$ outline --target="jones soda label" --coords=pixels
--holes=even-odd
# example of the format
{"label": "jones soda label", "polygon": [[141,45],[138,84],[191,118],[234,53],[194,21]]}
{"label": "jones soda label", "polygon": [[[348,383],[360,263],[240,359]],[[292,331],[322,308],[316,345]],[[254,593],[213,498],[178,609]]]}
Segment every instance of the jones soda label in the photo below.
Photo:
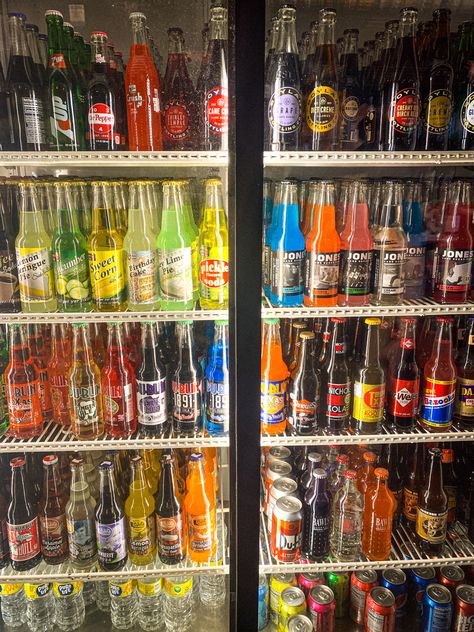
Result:
{"label": "jones soda label", "polygon": [[99,384],[94,383],[90,385],[78,386],[73,385],[71,388],[71,401],[73,412],[77,420],[77,424],[82,427],[86,427],[90,425],[94,425],[99,423],[98,410]]}
{"label": "jones soda label", "polygon": [[156,538],[155,527],[155,519],[153,514],[144,518],[129,518],[128,525],[129,526],[128,533],[128,549],[131,554],[139,558],[151,555],[154,551]]}
{"label": "jones soda label", "polygon": [[167,422],[166,391],[166,378],[154,381],[146,381],[136,380],[137,392],[137,403],[138,423],[147,426],[161,426]]}
{"label": "jones soda label", "polygon": [[206,418],[209,423],[220,426],[227,431],[228,428],[228,415],[229,411],[228,404],[228,383],[211,380],[206,380]]}
{"label": "jones soda label", "polygon": [[466,378],[458,377],[457,382],[455,404],[455,411],[458,416],[474,418],[474,380]]}
{"label": "jones soda label", "polygon": [[189,113],[185,103],[172,98],[165,106],[164,111],[164,128],[165,134],[168,140],[179,141],[187,139],[190,135],[189,118]]}
{"label": "jones soda label", "polygon": [[128,292],[129,302],[135,304],[147,304],[154,303],[157,299],[157,279],[158,271],[157,254],[155,250],[149,251],[137,251],[127,252],[126,259],[128,282]]}
{"label": "jones soda label", "polygon": [[22,302],[30,303],[47,301],[53,298],[54,292],[53,272],[51,259],[50,250],[46,248],[17,248],[16,252],[18,271],[20,294]]}
{"label": "jones soda label", "polygon": [[293,133],[299,130],[301,123],[301,93],[296,88],[286,86],[273,93],[269,101],[268,110],[268,119],[272,128],[283,134]]}
{"label": "jones soda label", "polygon": [[216,134],[222,134],[228,131],[229,125],[229,99],[227,89],[222,86],[217,86],[208,91],[205,96],[205,124],[210,131]]}
{"label": "jones soda label", "polygon": [[286,413],[285,409],[286,405],[287,380],[275,381],[261,380],[260,413],[260,422],[269,426],[283,422],[286,418]]}
{"label": "jones soda label", "polygon": [[460,120],[463,127],[466,131],[470,133],[474,133],[474,91],[467,96],[462,105],[460,113]]}
{"label": "jones soda label", "polygon": [[418,507],[416,517],[416,534],[423,540],[430,543],[442,543],[446,540],[448,510],[440,513],[427,511]]}
{"label": "jones soda label", "polygon": [[70,556],[73,561],[84,562],[91,560],[95,557],[97,547],[96,542],[94,525],[91,519],[67,519],[66,524],[68,539]]}
{"label": "jones soda label", "polygon": [[307,125],[312,132],[325,133],[335,128],[338,122],[339,106],[339,101],[337,91],[333,88],[329,86],[318,86],[310,93],[307,100],[305,116]]}
{"label": "jones soda label", "polygon": [[406,250],[388,250],[382,251],[374,249],[374,293],[380,293],[386,296],[394,296],[403,294],[404,290],[404,265],[406,254]]}
{"label": "jones soda label", "polygon": [[183,548],[184,542],[184,523],[182,514],[178,514],[170,517],[161,517],[156,514],[156,525],[158,548],[159,553],[164,557],[172,557],[181,558],[184,552]]}
{"label": "jones soda label", "polygon": [[411,380],[405,380],[392,377],[389,392],[389,413],[393,416],[407,418],[412,418],[417,414],[418,410],[419,379]]}
{"label": "jones soda label", "polygon": [[467,292],[471,284],[471,273],[473,257],[473,251],[462,249],[457,250],[449,249],[437,249],[435,256],[435,264],[436,276],[435,287],[443,292]]}
{"label": "jones soda label", "polygon": [[89,267],[92,286],[92,292],[94,301],[103,305],[118,305],[122,303],[124,299],[125,289],[125,277],[124,270],[123,251],[121,250],[93,250],[89,251]]}
{"label": "jones soda label", "polygon": [[421,416],[424,423],[430,426],[438,428],[447,428],[451,426],[453,413],[456,387],[456,380],[442,381],[433,379],[429,377],[425,377]]}
{"label": "jones soda label", "polygon": [[21,524],[11,524],[7,522],[7,531],[11,560],[15,562],[20,562],[29,560],[37,556],[41,551],[39,532],[39,525],[38,518],[36,517],[31,521]]}
{"label": "jones soda label", "polygon": [[426,125],[428,131],[433,134],[442,134],[447,132],[451,118],[452,108],[452,93],[446,89],[438,89],[433,91],[429,94],[427,106]]}
{"label": "jones soda label", "polygon": [[385,384],[379,385],[366,384],[356,381],[354,385],[353,417],[358,421],[368,423],[376,423],[381,421],[383,416],[385,393]]}
{"label": "jones soda label", "polygon": [[305,289],[305,296],[307,296],[312,300],[336,297],[338,292],[339,264],[340,252],[335,252],[327,253],[309,252],[306,260]]}
{"label": "jones soda label", "polygon": [[305,250],[292,251],[272,250],[270,256],[270,292],[277,295],[290,296],[301,294],[304,290],[304,274]]}
{"label": "jones soda label", "polygon": [[390,122],[393,128],[398,132],[402,134],[407,134],[413,132],[416,128],[418,124],[420,113],[420,101],[418,93],[414,88],[405,88],[398,92],[393,99],[390,108]]}
{"label": "jones soda label", "polygon": [[426,247],[424,246],[408,246],[405,267],[405,287],[422,287],[424,282],[425,269]]}
{"label": "jones soda label", "polygon": [[36,144],[34,145],[44,144],[46,136],[44,122],[44,111],[42,102],[35,98],[23,97],[22,101],[24,118],[26,142],[29,144]]}
{"label": "jones soda label", "polygon": [[126,558],[127,553],[126,536],[125,519],[123,518],[115,522],[107,524],[96,522],[97,544],[99,561],[103,564],[113,564],[121,561]]}
{"label": "jones soda label", "polygon": [[339,294],[351,296],[367,296],[370,292],[370,278],[372,263],[372,251],[352,251],[342,250],[340,256]]}
{"label": "jones soda label", "polygon": [[51,518],[40,515],[41,543],[41,551],[46,561],[50,558],[62,557],[66,554],[67,550],[66,521],[65,514]]}
{"label": "jones soda label", "polygon": [[192,252],[190,247],[186,248],[181,248],[164,251],[158,250],[159,266],[159,272],[160,294],[162,299],[166,301],[186,302],[192,300],[193,296]]}

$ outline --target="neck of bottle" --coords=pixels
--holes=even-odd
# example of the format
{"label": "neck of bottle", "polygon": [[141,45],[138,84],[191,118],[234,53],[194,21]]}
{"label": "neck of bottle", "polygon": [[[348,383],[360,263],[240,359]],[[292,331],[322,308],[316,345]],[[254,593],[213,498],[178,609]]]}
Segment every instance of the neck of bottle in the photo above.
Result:
{"label": "neck of bottle", "polygon": [[313,466],[311,469],[311,474],[314,487],[314,496],[318,496],[326,494],[327,488],[327,477],[316,477],[312,476],[312,472],[319,467],[322,467],[318,464],[311,464]]}
{"label": "neck of bottle", "polygon": [[295,23],[294,18],[285,17],[280,20],[280,25],[278,41],[276,52],[281,53],[291,53],[296,54],[298,53]]}
{"label": "neck of bottle", "polygon": [[76,232],[76,229],[74,213],[67,199],[66,200],[65,190],[63,186],[57,188],[56,199],[57,221],[57,227],[58,233],[71,233]]}
{"label": "neck of bottle", "polygon": [[105,471],[100,470],[100,498],[103,504],[118,505],[118,499],[115,486],[114,475],[112,469],[109,469]]}
{"label": "neck of bottle", "polygon": [[26,480],[25,469],[25,465],[21,465],[13,468],[12,474],[11,491],[11,499],[17,504],[21,506],[26,507],[29,503],[29,497],[27,485]]}
{"label": "neck of bottle", "polygon": [[24,343],[23,338],[20,327],[10,327],[10,342],[9,347],[10,351],[9,355],[11,364],[16,366],[21,365],[27,362],[29,358],[29,353],[27,345]]}
{"label": "neck of bottle", "polygon": [[313,343],[313,339],[302,338],[301,341],[298,357],[296,371],[299,374],[304,375],[308,372],[312,370],[314,359],[313,349],[314,347]]}
{"label": "neck of bottle", "polygon": [[186,323],[180,326],[179,339],[179,355],[181,363],[191,366],[193,363],[193,339],[191,329],[191,325]]}
{"label": "neck of bottle", "polygon": [[17,56],[28,57],[30,56],[27,44],[25,30],[23,20],[19,17],[15,16],[9,18],[10,30],[9,28],[11,42],[10,45],[11,56]]}
{"label": "neck of bottle", "polygon": [[119,325],[112,325],[109,329],[109,336],[108,353],[109,365],[112,366],[116,365],[118,363],[123,364],[123,348],[122,339],[120,334]]}
{"label": "neck of bottle", "polygon": [[401,185],[389,185],[389,190],[386,197],[386,200],[383,206],[380,224],[382,227],[386,228],[398,225],[402,226],[402,192]]}
{"label": "neck of bottle", "polygon": [[49,52],[50,55],[63,52],[63,48],[64,46],[63,42],[62,19],[54,18],[47,21],[48,40]]}
{"label": "neck of bottle", "polygon": [[224,19],[216,20],[215,19],[210,21],[210,27],[209,38],[212,42],[212,40],[227,40],[227,23]]}
{"label": "neck of bottle", "polygon": [[56,498],[60,496],[60,481],[58,473],[58,464],[51,464],[44,467],[44,477],[43,492],[45,496],[47,503],[50,498]]}
{"label": "neck of bottle", "polygon": [[449,57],[449,47],[450,25],[449,15],[444,13],[438,17],[436,28],[436,38],[434,43],[433,58],[437,60],[443,60],[448,61]]}
{"label": "neck of bottle", "polygon": [[365,350],[365,365],[368,366],[368,365],[379,366],[379,335],[378,326],[374,325],[369,325],[367,329],[367,334]]}
{"label": "neck of bottle", "polygon": [[345,345],[344,324],[341,322],[333,322],[333,330],[331,338],[330,359],[330,364],[332,365],[336,362],[338,358],[345,359]]}
{"label": "neck of bottle", "polygon": [[90,496],[89,488],[85,476],[84,469],[84,465],[72,465],[71,470],[71,496],[75,493],[79,493],[86,498]]}
{"label": "neck of bottle", "polygon": [[474,319],[470,319],[468,328],[465,331],[464,337],[465,359],[465,364],[469,363],[470,364],[474,364]]}
{"label": "neck of bottle", "polygon": [[139,489],[143,490],[147,487],[147,483],[145,479],[143,461],[133,462],[133,476],[130,488],[131,491],[135,491]]}
{"label": "neck of bottle", "polygon": [[176,497],[176,493],[177,487],[174,474],[172,462],[171,460],[166,460],[162,465],[162,470],[160,480],[160,498],[172,499]]}
{"label": "neck of bottle", "polygon": [[108,59],[108,54],[107,45],[105,41],[97,41],[92,44],[92,64],[95,72],[106,74],[109,68]]}
{"label": "neck of bottle", "polygon": [[441,359],[446,360],[446,353],[450,358],[452,349],[451,329],[450,322],[438,322],[438,325],[433,345],[433,349],[431,357],[431,360]]}
{"label": "neck of bottle", "polygon": [[415,358],[415,353],[416,349],[415,342],[415,328],[414,323],[408,322],[404,322],[402,329],[400,333],[400,341],[399,345],[402,350],[403,356],[407,362],[413,362]]}
{"label": "neck of bottle", "polygon": [[437,452],[434,454],[430,454],[431,458],[430,463],[427,481],[427,486],[430,491],[430,493],[438,495],[443,492],[442,479],[442,473],[441,454]]}
{"label": "neck of bottle", "polygon": [[334,20],[324,20],[319,24],[318,35],[318,46],[335,45],[334,34]]}
{"label": "neck of bottle", "polygon": [[40,58],[37,45],[36,35],[34,30],[27,29],[26,36],[29,50],[32,59],[35,64],[41,64]]}
{"label": "neck of bottle", "polygon": [[89,365],[91,360],[91,352],[88,343],[85,327],[78,327],[74,329],[74,350],[73,359],[75,364],[79,365],[84,364]]}
{"label": "neck of bottle", "polygon": [[145,25],[146,26],[145,20],[142,18],[135,18],[132,22],[132,32],[133,44],[136,45],[146,46],[148,49],[148,42]]}

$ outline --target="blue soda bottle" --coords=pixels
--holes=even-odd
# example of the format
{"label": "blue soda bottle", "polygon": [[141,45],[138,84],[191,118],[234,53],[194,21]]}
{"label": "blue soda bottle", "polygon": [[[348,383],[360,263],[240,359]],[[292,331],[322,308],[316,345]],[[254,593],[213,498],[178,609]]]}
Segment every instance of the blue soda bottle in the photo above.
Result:
{"label": "blue soda bottle", "polygon": [[206,419],[205,426],[207,431],[210,436],[223,436],[227,434],[229,429],[229,392],[228,349],[228,321],[216,321],[214,333],[214,338],[209,357],[209,360],[205,374],[206,381],[205,390],[205,413]]}
{"label": "blue soda bottle", "polygon": [[270,285],[269,298],[273,306],[289,307],[302,305],[304,288],[305,240],[299,226],[298,189],[296,182],[289,180],[281,182],[281,201],[275,229],[271,231],[270,244]]}
{"label": "blue soda bottle", "polygon": [[272,181],[268,179],[264,179],[263,188],[263,206],[262,245],[262,287],[265,289],[268,285],[267,279],[268,275],[268,249],[266,245],[267,235],[271,225],[272,220],[273,206],[274,201],[272,191]]}
{"label": "blue soda bottle", "polygon": [[272,236],[280,222],[280,209],[281,187],[281,182],[275,183],[271,215],[271,221],[265,232],[263,254],[262,270],[263,274],[263,285],[265,296],[269,297],[270,293],[270,264],[271,244]]}
{"label": "blue soda bottle", "polygon": [[427,236],[426,229],[423,220],[422,195],[421,183],[410,181],[407,185],[403,203],[403,227],[406,233],[408,241],[408,248],[405,266],[405,298],[410,299],[422,298],[424,296],[425,284],[425,268],[426,258]]}

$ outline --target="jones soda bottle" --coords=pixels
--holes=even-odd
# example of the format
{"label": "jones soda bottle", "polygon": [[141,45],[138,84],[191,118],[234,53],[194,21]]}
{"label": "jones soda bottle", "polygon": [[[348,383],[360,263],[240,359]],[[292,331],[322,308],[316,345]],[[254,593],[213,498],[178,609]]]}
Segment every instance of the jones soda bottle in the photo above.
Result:
{"label": "jones soda bottle", "polygon": [[167,415],[166,388],[166,367],[162,362],[153,322],[144,322],[142,326],[142,358],[140,363],[136,368],[137,413],[138,429],[142,434],[161,436],[169,429],[169,423]]}
{"label": "jones soda bottle", "polygon": [[201,430],[202,426],[203,410],[202,368],[197,359],[193,336],[192,321],[182,321],[177,324],[177,341],[178,355],[171,380],[172,400],[172,416],[173,428],[178,434],[187,435],[192,435]]}

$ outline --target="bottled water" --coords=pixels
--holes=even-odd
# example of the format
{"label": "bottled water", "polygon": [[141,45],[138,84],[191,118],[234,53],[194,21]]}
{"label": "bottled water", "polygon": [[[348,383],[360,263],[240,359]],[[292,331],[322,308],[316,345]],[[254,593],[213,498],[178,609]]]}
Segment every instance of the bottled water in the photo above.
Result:
{"label": "bottled water", "polygon": [[194,616],[193,577],[178,575],[165,579],[164,585],[164,598],[163,605],[165,624],[166,632],[189,632],[192,628]]}
{"label": "bottled water", "polygon": [[162,591],[163,583],[161,578],[154,579],[146,579],[138,580],[137,584],[138,606],[138,622],[141,629],[150,632],[161,629],[163,625],[163,602]]}
{"label": "bottled water", "polygon": [[82,626],[85,618],[85,607],[83,593],[83,582],[77,581],[75,582],[53,583],[53,588],[55,611],[55,619],[58,627],[66,632],[78,629]]}
{"label": "bottled water", "polygon": [[96,594],[96,604],[98,609],[104,612],[110,612],[110,600],[109,585],[108,581],[104,580],[105,581],[100,581],[94,582],[95,586]]}
{"label": "bottled water", "polygon": [[25,583],[24,588],[27,603],[26,612],[26,621],[30,632],[48,632],[54,629],[55,611],[52,591],[49,584],[33,584]]}
{"label": "bottled water", "polygon": [[1,609],[2,620],[6,626],[13,627],[19,627],[26,622],[26,600],[24,592],[23,584],[6,583],[0,585]]}
{"label": "bottled water", "polygon": [[[96,602],[96,582],[84,582],[83,587],[83,594],[84,604],[86,609],[90,606]],[[108,586],[106,584],[107,591],[108,595]]]}
{"label": "bottled water", "polygon": [[[226,595],[226,577],[223,575],[212,573],[200,575],[200,583],[199,588],[200,600],[203,605],[207,607],[219,608],[225,603]],[[217,511],[216,522],[216,550],[217,564],[220,565],[223,563],[223,541],[227,542],[227,530],[224,522],[224,539],[222,532],[222,515],[220,511]]]}
{"label": "bottled water", "polygon": [[115,628],[124,630],[132,628],[136,623],[138,612],[137,596],[135,588],[135,583],[132,579],[123,583],[109,582],[110,602],[110,612],[112,624]]}

